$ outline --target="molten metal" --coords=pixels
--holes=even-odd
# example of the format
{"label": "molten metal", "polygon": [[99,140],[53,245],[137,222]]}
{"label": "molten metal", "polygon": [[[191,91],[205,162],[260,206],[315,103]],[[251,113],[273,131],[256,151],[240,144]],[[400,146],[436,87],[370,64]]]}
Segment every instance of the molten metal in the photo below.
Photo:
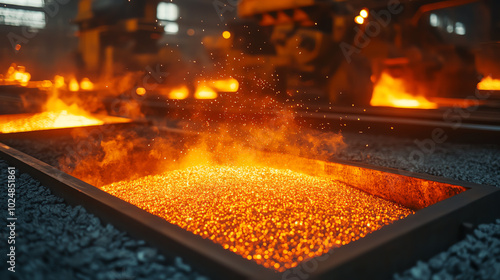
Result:
{"label": "molten metal", "polygon": [[332,249],[362,238],[366,235],[413,213],[410,209],[368,194],[331,179],[306,175],[288,170],[258,167],[199,166],[145,177],[135,180],[118,182],[102,187],[103,190],[204,238],[209,239],[225,248],[259,264],[280,271],[297,266],[300,262],[323,254]]}
{"label": "molten metal", "polygon": [[93,117],[73,114],[65,110],[57,112],[45,112],[34,115],[16,119],[5,122],[0,122],[0,133],[8,133],[32,131],[61,128],[76,127],[98,125],[104,124],[103,121]]}

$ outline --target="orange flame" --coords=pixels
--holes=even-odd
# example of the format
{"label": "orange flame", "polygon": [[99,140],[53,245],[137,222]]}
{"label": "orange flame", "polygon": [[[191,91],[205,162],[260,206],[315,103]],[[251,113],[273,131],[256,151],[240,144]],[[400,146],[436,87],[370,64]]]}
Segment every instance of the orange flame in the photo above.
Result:
{"label": "orange flame", "polygon": [[11,120],[0,124],[0,133],[8,133],[29,131],[62,128],[86,126],[99,125],[104,124],[104,121],[91,116],[88,112],[78,107],[77,104],[68,105],[65,103],[54,94],[54,95],[50,97],[45,106],[46,111],[29,117]]}
{"label": "orange flame", "polygon": [[384,71],[374,88],[372,98],[369,105],[376,106],[383,106],[403,108],[435,109],[439,106],[422,96],[416,96],[406,92],[406,88],[402,79],[395,78]]}
{"label": "orange flame", "polygon": [[182,87],[175,88],[169,92],[168,97],[170,99],[174,99],[179,100],[186,99],[189,95],[189,91],[187,87],[185,86],[180,86]]}
{"label": "orange flame", "polygon": [[500,80],[498,79],[494,79],[490,76],[486,77],[484,77],[481,82],[477,85],[477,88],[480,90],[500,90]]}
{"label": "orange flame", "polygon": [[17,84],[23,86],[27,86],[31,78],[31,74],[27,72],[24,66],[17,66],[13,63],[8,69],[6,74],[4,78],[3,79],[3,83],[8,84]]}
{"label": "orange flame", "polygon": [[[8,133],[29,131],[50,129],[97,125],[103,125],[104,121],[94,117],[89,113],[81,108],[76,104],[68,105],[58,98],[56,89],[61,88],[65,86],[64,77],[56,75],[53,82],[45,80],[34,83],[41,89],[54,89],[53,93],[49,98],[45,105],[45,112],[33,115],[27,116],[26,115],[6,118],[0,123],[0,133]],[[16,82],[22,85],[27,84],[31,76],[26,72],[24,67],[20,66],[16,68],[14,64],[9,68],[5,81]],[[75,91],[79,90],[79,85],[75,78],[72,78],[69,87],[70,91]],[[82,89],[90,89],[91,82],[87,79],[82,79]]]}
{"label": "orange flame", "polygon": [[83,78],[80,83],[80,87],[81,89],[86,91],[90,91],[94,89],[94,84],[87,78]]}

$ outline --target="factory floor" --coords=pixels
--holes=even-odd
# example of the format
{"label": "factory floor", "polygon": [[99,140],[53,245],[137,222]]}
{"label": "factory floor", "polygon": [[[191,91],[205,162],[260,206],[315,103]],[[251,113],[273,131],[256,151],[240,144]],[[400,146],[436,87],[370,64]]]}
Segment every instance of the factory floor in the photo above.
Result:
{"label": "factory floor", "polygon": [[[182,259],[178,257],[165,256],[141,240],[138,240],[108,224],[103,224],[99,219],[79,206],[69,206],[62,199],[51,194],[49,190],[27,174],[17,174],[16,213],[16,253],[15,273],[8,271],[6,267],[6,246],[2,246],[0,279],[209,279],[189,264],[189,259]],[[482,184],[500,187],[500,145],[481,145],[459,144],[446,142],[439,144],[431,141],[430,135],[419,140],[352,133],[344,133],[344,140],[347,146],[332,158],[348,160],[395,168]],[[437,255],[429,260],[422,260],[406,271],[395,272],[394,279],[500,279],[500,218],[496,223],[481,225],[462,241],[452,246],[448,250]],[[7,182],[7,163],[0,159],[0,185],[5,186]],[[4,226],[0,229],[1,236],[9,236],[8,228]],[[0,192],[2,199],[7,197],[7,188],[3,187]]]}

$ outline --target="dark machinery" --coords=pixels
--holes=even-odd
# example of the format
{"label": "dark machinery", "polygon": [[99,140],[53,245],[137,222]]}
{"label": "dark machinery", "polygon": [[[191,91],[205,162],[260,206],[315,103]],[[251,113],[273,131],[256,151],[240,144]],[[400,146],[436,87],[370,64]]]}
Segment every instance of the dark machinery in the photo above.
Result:
{"label": "dark machinery", "polygon": [[[185,62],[204,61],[205,76],[211,74],[237,77],[242,90],[250,94],[270,94],[280,98],[308,101],[331,102],[338,105],[369,105],[373,89],[383,72],[405,81],[407,92],[425,97],[464,98],[473,94],[483,74],[498,78],[500,27],[499,2],[491,0],[414,0],[368,0],[363,1],[331,0],[283,0],[277,1],[243,0],[238,3],[239,18],[227,24],[231,36],[227,38],[203,32],[205,39],[199,44],[200,37],[188,37],[191,41],[185,41],[186,32],[180,32],[174,39],[182,44],[182,52],[195,53],[196,59],[187,59],[183,53],[176,53],[158,44],[164,34],[164,28],[157,16],[158,5],[164,1],[138,1],[130,2],[122,0],[103,1],[81,0],[77,21],[80,28],[80,51],[82,67],[88,71],[111,77],[116,71],[144,71],[148,65],[162,64],[165,72],[175,72],[187,79],[202,68],[199,63],[194,65],[199,69],[186,69]],[[191,14],[201,1],[184,1]],[[221,23],[202,21],[203,28],[222,27]],[[186,34],[193,34],[196,27],[191,27]],[[210,52],[211,60],[205,57]]]}
{"label": "dark machinery", "polygon": [[[131,2],[123,1],[103,1],[81,0],[79,3],[79,9],[77,17],[75,21],[79,26],[79,53],[81,60],[81,66],[90,72],[97,72],[102,70],[104,75],[111,75],[116,61],[133,59],[138,60],[142,58],[138,56],[134,57],[129,56],[132,54],[151,54],[157,52],[156,41],[160,38],[163,31],[159,27],[156,16],[156,9],[159,1],[135,1]],[[126,66],[137,64],[144,64],[137,61],[127,61]]]}
{"label": "dark machinery", "polygon": [[[79,26],[79,46],[80,68],[87,72],[106,77],[121,75],[129,71],[153,72],[148,67],[157,72],[170,72],[169,77],[173,77],[174,72],[181,72],[191,60],[203,61],[199,56],[206,51],[200,43],[201,37],[222,32],[220,27],[215,24],[219,22],[216,13],[207,15],[206,10],[212,4],[194,0],[178,1],[178,2],[155,0],[109,0],[105,1],[91,0],[79,0],[78,16],[73,20]],[[161,71],[157,69],[156,65],[161,65]]]}
{"label": "dark machinery", "polygon": [[[494,41],[500,39],[499,1],[479,0],[434,1],[430,0],[410,1],[385,0],[357,1],[334,0],[276,1],[242,0],[239,4],[239,17],[248,21],[234,24],[233,48],[238,48],[229,51],[238,56],[239,68],[246,69],[241,76],[248,75],[248,69],[252,69],[254,75],[275,83],[274,92],[281,93],[287,98],[291,96],[298,99],[317,99],[321,97],[336,104],[364,105],[369,103],[374,84],[385,71],[398,78],[405,80],[408,90],[414,94],[432,97],[463,98],[474,93],[477,84],[483,75],[499,75],[489,61],[499,58],[484,57],[485,53],[498,53],[498,44]],[[259,54],[248,52],[257,48],[261,50]],[[266,36],[267,40],[254,40],[259,36]],[[251,32],[239,32],[243,25],[245,31],[254,30]]]}

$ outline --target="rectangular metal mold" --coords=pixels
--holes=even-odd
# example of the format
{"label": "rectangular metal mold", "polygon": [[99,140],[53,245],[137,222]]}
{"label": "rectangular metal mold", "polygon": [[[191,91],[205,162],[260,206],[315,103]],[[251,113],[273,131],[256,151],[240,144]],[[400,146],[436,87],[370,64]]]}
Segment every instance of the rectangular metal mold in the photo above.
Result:
{"label": "rectangular metal mold", "polygon": [[[105,221],[146,240],[168,254],[178,254],[185,257],[201,271],[218,279],[307,279],[333,279],[360,278],[383,279],[414,264],[416,260],[428,258],[462,239],[465,232],[462,226],[466,222],[475,225],[495,220],[500,212],[500,189],[493,187],[457,181],[429,175],[406,172],[402,173],[398,170],[350,162],[326,162],[314,160],[306,160],[307,164],[302,171],[317,176],[335,176],[348,178],[350,185],[369,192],[371,187],[377,186],[386,190],[377,195],[418,210],[415,214],[323,255],[301,263],[296,267],[281,273],[268,269],[231,252],[212,242],[190,233],[162,219],[134,206],[25,154],[0,143],[0,157],[21,170],[28,173],[69,203],[75,205],[82,205]],[[448,198],[441,201],[435,191],[444,189]],[[418,193],[417,200],[411,198]]]}

